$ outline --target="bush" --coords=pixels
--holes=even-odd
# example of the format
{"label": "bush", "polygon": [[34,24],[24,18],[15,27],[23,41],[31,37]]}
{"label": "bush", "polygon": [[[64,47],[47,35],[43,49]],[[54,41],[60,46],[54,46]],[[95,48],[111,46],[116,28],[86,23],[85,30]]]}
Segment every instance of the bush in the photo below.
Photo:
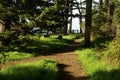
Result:
{"label": "bush", "polygon": [[111,64],[116,65],[120,65],[120,44],[119,46],[120,42],[120,38],[119,40],[120,35],[117,35],[115,39],[114,37],[114,39],[109,45],[106,51],[104,51],[105,57],[109,62]]}

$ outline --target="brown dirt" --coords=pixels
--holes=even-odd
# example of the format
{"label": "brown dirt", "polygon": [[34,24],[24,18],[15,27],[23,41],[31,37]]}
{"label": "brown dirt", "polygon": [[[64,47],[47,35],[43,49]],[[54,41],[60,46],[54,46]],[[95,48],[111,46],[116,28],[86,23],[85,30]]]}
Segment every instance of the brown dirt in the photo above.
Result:
{"label": "brown dirt", "polygon": [[79,63],[78,59],[77,61],[77,56],[74,51],[77,47],[80,41],[80,39],[76,39],[70,46],[63,50],[63,52],[56,53],[51,55],[39,56],[31,58],[19,60],[20,61],[9,62],[4,64],[0,64],[1,69],[2,68],[5,68],[10,66],[15,65],[22,63],[32,62],[42,59],[46,58],[50,58],[54,59],[58,61],[59,74],[58,78],[60,78],[57,80],[89,80],[89,78],[86,74],[82,67],[81,63]]}

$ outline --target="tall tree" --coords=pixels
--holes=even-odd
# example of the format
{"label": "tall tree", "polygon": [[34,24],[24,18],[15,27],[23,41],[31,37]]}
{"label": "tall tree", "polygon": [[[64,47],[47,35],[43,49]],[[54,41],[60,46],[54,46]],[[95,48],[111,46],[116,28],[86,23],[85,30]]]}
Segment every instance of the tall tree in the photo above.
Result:
{"label": "tall tree", "polygon": [[109,13],[108,26],[109,29],[107,30],[109,30],[108,33],[110,35],[112,35],[114,33],[113,28],[113,19],[115,7],[114,1],[112,0],[110,0],[109,5]]}
{"label": "tall tree", "polygon": [[[72,33],[72,23],[73,15],[72,17],[73,11],[73,4],[71,3],[69,6],[70,16],[71,14],[69,22],[69,33]],[[72,0],[70,1],[72,2]]]}
{"label": "tall tree", "polygon": [[91,20],[92,16],[91,14],[92,10],[92,0],[86,0],[86,16],[85,29],[85,39],[84,46],[86,47],[90,47],[91,46],[90,42],[91,28],[92,18]]}
{"label": "tall tree", "polygon": [[80,15],[79,19],[80,23],[80,33],[82,33],[82,21],[83,23],[82,18],[82,7],[83,9],[82,4],[82,0],[80,0],[80,4],[81,10],[79,14]]}
{"label": "tall tree", "polygon": [[109,0],[104,0],[105,6],[105,8],[108,7],[109,4]]}
{"label": "tall tree", "polygon": [[103,0],[99,0],[100,8],[103,8]]}
{"label": "tall tree", "polygon": [[63,29],[64,27],[63,31],[64,36],[65,35],[69,34],[67,32],[68,28],[68,24],[69,12],[69,0],[65,0],[64,3],[64,10],[65,8],[64,15],[64,26]]}

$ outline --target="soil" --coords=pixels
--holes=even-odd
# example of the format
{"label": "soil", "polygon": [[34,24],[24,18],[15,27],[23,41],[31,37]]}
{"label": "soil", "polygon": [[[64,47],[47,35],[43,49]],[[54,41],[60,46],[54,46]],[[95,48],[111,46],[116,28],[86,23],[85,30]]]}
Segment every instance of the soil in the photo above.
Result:
{"label": "soil", "polygon": [[32,62],[42,59],[47,58],[51,58],[57,60],[58,64],[59,71],[58,80],[89,80],[89,78],[86,74],[83,68],[82,69],[82,64],[76,59],[78,59],[76,54],[75,51],[75,50],[79,44],[80,40],[81,39],[76,39],[76,40],[61,52],[55,53],[54,53],[51,55],[44,55],[31,58],[23,59],[18,61],[10,62],[4,64],[0,64],[0,67],[3,68],[4,68],[15,65],[22,63]]}

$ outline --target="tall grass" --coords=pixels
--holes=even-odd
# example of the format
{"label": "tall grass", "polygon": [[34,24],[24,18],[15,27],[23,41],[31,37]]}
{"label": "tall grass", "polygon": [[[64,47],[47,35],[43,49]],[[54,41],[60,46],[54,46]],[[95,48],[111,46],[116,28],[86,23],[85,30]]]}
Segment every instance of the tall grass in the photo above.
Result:
{"label": "tall grass", "polygon": [[99,54],[101,54],[97,52],[92,49],[84,49],[82,50],[77,50],[76,52],[78,55],[79,60],[82,62],[83,67],[88,75],[89,76],[91,77],[91,80],[119,80],[120,78],[120,68],[118,67],[114,67],[106,64],[106,62],[101,59],[103,58],[100,58]]}
{"label": "tall grass", "polygon": [[0,75],[0,80],[56,80],[57,78],[58,70],[56,61],[51,59],[44,59],[36,62],[32,62],[25,64],[26,63],[22,64],[21,64],[7,68],[2,69],[0,72],[1,76]]}

